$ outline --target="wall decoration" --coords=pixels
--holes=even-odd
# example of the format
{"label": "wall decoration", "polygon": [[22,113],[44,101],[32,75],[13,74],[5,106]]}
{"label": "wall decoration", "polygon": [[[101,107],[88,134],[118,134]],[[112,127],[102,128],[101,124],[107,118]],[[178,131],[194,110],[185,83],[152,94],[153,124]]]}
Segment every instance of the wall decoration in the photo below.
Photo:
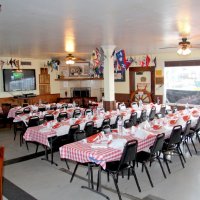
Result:
{"label": "wall decoration", "polygon": [[163,85],[164,83],[164,77],[156,77],[155,81],[157,85],[158,84]]}
{"label": "wall decoration", "polygon": [[125,71],[114,71],[114,78],[115,82],[125,82]]}
{"label": "wall decoration", "polygon": [[155,71],[156,77],[162,77],[162,69],[159,69]]}
{"label": "wall decoration", "polygon": [[146,77],[141,77],[141,82],[146,82]]}
{"label": "wall decoration", "polygon": [[88,62],[78,62],[76,63],[72,66],[69,67],[69,76],[72,77],[78,77],[80,76],[89,77],[90,71],[90,63]]}

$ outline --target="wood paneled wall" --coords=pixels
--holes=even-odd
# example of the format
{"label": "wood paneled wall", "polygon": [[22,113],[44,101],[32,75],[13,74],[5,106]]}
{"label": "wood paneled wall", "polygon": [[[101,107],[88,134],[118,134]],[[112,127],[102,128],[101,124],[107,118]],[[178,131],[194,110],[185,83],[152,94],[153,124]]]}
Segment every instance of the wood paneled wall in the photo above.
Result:
{"label": "wood paneled wall", "polygon": [[115,92],[115,96],[116,102],[124,102],[128,107],[130,103],[130,94],[116,93]]}
{"label": "wood paneled wall", "polygon": [[11,97],[5,98],[0,98],[0,106],[3,103],[11,103],[11,105],[22,105],[24,102],[24,100],[28,100],[26,101],[30,104],[34,104],[39,102],[39,100],[51,103],[56,102],[57,102],[57,99],[60,98],[60,94],[47,94],[45,95],[38,95],[35,97],[25,98],[27,99],[19,98],[15,98]]}

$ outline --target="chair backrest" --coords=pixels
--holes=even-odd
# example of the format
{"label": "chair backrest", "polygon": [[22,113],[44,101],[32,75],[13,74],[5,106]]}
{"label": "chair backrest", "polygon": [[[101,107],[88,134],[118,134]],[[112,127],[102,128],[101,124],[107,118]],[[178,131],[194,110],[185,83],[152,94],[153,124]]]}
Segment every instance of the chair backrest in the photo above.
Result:
{"label": "chair backrest", "polygon": [[153,145],[152,148],[150,148],[151,153],[154,154],[162,150],[163,145],[165,137],[165,135],[166,134],[162,133],[157,135]]}
{"label": "chair backrest", "polygon": [[115,122],[112,126],[112,128],[117,128],[118,122],[118,121],[121,117],[119,114],[116,118]]}
{"label": "chair backrest", "polygon": [[189,134],[191,126],[191,120],[188,120],[186,123],[186,125],[182,135],[182,136],[184,139],[186,135],[187,136]]}
{"label": "chair backrest", "polygon": [[79,109],[75,109],[73,113],[73,118],[77,118],[81,116],[81,110]]}
{"label": "chair backrest", "polygon": [[38,112],[42,112],[46,111],[46,107],[38,107]]}
{"label": "chair backrest", "polygon": [[106,125],[110,125],[110,118],[106,118],[108,119],[104,119],[101,126],[102,128]]}
{"label": "chair backrest", "polygon": [[28,107],[27,107],[23,109],[23,112],[27,114],[30,113],[31,109]]}
{"label": "chair backrest", "polygon": [[120,161],[118,168],[118,170],[120,169],[123,164],[127,163],[134,162],[136,158],[137,149],[138,145],[138,141],[136,140],[132,140],[128,141],[125,145],[124,148]]}
{"label": "chair backrest", "polygon": [[85,126],[84,130],[86,133],[86,137],[88,137],[92,135],[93,135],[94,126],[94,122],[92,121],[90,121],[86,123]]}
{"label": "chair backrest", "polygon": [[132,114],[131,112],[130,120],[132,121],[132,125],[135,126],[137,125],[137,112],[133,112]]}
{"label": "chair backrest", "polygon": [[119,104],[119,110],[125,110],[126,109],[126,105],[124,103],[120,103],[122,104]]}
{"label": "chair backrest", "polygon": [[93,110],[91,109],[86,109],[84,115],[85,113],[85,116],[89,114],[92,115],[93,115]]}
{"label": "chair backrest", "polygon": [[149,116],[149,120],[152,121],[154,119],[156,112],[156,107],[154,105],[151,109]]}
{"label": "chair backrest", "polygon": [[3,171],[4,157],[4,147],[0,147],[0,199],[3,199],[3,193],[2,189],[3,187],[2,188],[3,184]]}
{"label": "chair backrest", "polygon": [[161,117],[165,117],[166,110],[166,106],[165,105],[161,105],[160,114],[163,116]]}
{"label": "chair backrest", "polygon": [[69,142],[74,142],[74,134],[75,132],[80,130],[80,126],[77,124],[73,124],[75,125],[71,125],[69,130],[68,137],[69,135],[68,139],[69,137]]}
{"label": "chair backrest", "polygon": [[68,106],[67,104],[66,104],[62,104],[61,108],[66,108],[67,110]]}
{"label": "chair backrest", "polygon": [[102,128],[102,130],[105,134],[110,133],[111,133],[111,129],[110,125],[106,124],[108,125],[104,125]]}
{"label": "chair backrest", "polygon": [[74,138],[74,142],[81,140],[86,138],[86,134],[84,130],[79,130],[75,132],[74,132],[73,136]]}
{"label": "chair backrest", "polygon": [[178,109],[175,105],[175,107],[173,107],[173,113],[175,113],[179,110]]}
{"label": "chair backrest", "polygon": [[56,110],[57,108],[57,106],[55,105],[51,105],[50,108],[50,110]]}
{"label": "chair backrest", "polygon": [[67,112],[60,112],[58,116],[57,120],[60,121],[64,119],[67,119],[68,117],[68,116]]}
{"label": "chair backrest", "polygon": [[28,123],[28,127],[38,126],[39,124],[40,119],[39,118],[38,116],[32,116],[31,118],[30,116]]}
{"label": "chair backrest", "polygon": [[137,109],[138,107],[138,106],[137,102],[132,102],[131,105],[131,107]]}
{"label": "chair backrest", "polygon": [[141,113],[140,120],[139,119],[140,123],[141,123],[145,121],[146,121],[147,117],[147,112],[144,108]]}
{"label": "chair backrest", "polygon": [[195,131],[199,131],[200,129],[200,115],[197,121],[197,123],[195,127]]}
{"label": "chair backrest", "polygon": [[169,147],[173,144],[180,144],[181,143],[181,139],[182,127],[181,125],[176,125],[178,126],[174,126],[170,136],[168,145]]}
{"label": "chair backrest", "polygon": [[18,110],[15,112],[15,116],[16,116],[23,113],[23,111]]}
{"label": "chair backrest", "polygon": [[128,119],[127,118],[124,122],[124,128],[131,128],[133,124],[132,125],[132,120]]}
{"label": "chair backrest", "polygon": [[52,114],[45,114],[44,116],[44,120],[49,121],[54,120],[54,115]]}

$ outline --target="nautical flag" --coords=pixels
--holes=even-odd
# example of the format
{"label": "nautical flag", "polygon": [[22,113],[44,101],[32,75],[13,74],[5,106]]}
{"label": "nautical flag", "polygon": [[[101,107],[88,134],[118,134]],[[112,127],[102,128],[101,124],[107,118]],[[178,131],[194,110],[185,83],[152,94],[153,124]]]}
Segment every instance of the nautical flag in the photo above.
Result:
{"label": "nautical flag", "polygon": [[143,61],[144,60],[140,61],[140,66],[143,67],[145,66],[145,62]]}
{"label": "nautical flag", "polygon": [[134,61],[132,57],[130,57],[130,58],[126,60],[126,70],[129,68],[133,61]]}
{"label": "nautical flag", "polygon": [[118,62],[120,66],[124,68],[126,63],[125,51],[123,50],[121,50],[116,53],[117,62]]}
{"label": "nautical flag", "polygon": [[146,57],[146,67],[149,67],[150,62],[150,58],[148,54]]}

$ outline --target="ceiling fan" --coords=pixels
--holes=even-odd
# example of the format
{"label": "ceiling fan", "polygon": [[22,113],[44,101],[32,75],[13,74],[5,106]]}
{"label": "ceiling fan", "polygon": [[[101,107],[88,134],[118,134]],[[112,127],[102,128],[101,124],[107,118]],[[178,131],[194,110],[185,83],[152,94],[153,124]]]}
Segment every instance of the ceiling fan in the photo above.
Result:
{"label": "ceiling fan", "polygon": [[189,55],[191,52],[191,48],[200,48],[200,46],[195,46],[191,45],[190,40],[189,42],[187,37],[184,37],[180,40],[182,41],[178,43],[178,47],[164,47],[159,49],[163,49],[176,48],[178,48],[177,53],[180,55]]}
{"label": "ceiling fan", "polygon": [[75,64],[73,63],[80,61],[78,62],[83,62],[86,60],[84,59],[73,56],[70,52],[65,58],[66,64]]}

